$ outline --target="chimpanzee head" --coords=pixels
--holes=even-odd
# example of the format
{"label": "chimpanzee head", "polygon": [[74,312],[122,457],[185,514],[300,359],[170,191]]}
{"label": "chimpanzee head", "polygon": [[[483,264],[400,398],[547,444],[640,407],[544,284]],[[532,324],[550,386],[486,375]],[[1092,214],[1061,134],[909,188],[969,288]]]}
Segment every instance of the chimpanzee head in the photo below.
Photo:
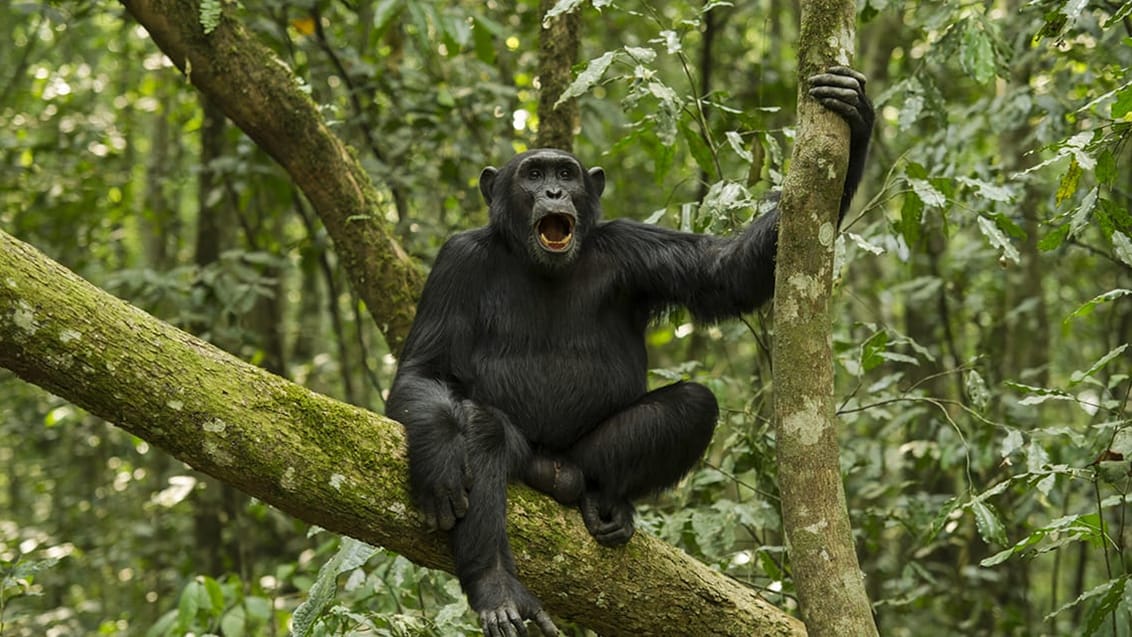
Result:
{"label": "chimpanzee head", "polygon": [[571,153],[554,149],[536,149],[516,155],[500,170],[490,167],[485,168],[480,175],[479,186],[490,211],[490,225],[504,235],[514,250],[526,252],[536,264],[553,271],[569,266],[578,258],[587,234],[600,217],[600,198],[606,181],[602,168],[585,169]]}

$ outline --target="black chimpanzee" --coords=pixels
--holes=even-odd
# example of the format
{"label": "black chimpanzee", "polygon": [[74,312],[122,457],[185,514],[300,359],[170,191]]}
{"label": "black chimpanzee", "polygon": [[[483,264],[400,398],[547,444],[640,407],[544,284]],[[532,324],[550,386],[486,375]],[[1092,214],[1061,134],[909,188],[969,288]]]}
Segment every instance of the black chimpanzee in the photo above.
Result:
{"label": "black chimpanzee", "polygon": [[[488,636],[526,635],[525,621],[532,620],[547,634],[557,634],[553,621],[517,576],[505,529],[507,482],[517,478],[567,504],[578,504],[589,532],[603,545],[621,545],[633,535],[633,500],[674,485],[699,459],[709,443],[718,414],[716,398],[703,385],[683,382],[647,391],[644,334],[649,321],[667,308],[684,305],[700,321],[714,321],[752,310],[773,296],[778,210],[774,209],[733,238],[686,233],[625,220],[598,222],[605,177],[601,168],[586,170],[572,154],[546,149],[521,152],[501,169],[484,168],[479,186],[491,212],[488,226],[454,235],[440,251],[423,293],[387,404],[387,414],[406,426],[412,496],[431,527],[448,530],[458,577]],[[874,119],[861,73],[837,66],[810,78],[810,94],[847,121],[851,130],[850,159],[840,210],[843,216],[862,175]]]}

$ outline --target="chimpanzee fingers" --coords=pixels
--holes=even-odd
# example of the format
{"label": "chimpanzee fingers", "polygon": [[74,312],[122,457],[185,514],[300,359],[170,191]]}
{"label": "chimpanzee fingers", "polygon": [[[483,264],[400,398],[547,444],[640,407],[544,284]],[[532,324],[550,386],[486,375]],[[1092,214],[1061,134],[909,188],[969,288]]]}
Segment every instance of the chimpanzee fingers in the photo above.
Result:
{"label": "chimpanzee fingers", "polygon": [[840,102],[850,107],[855,108],[860,104],[861,100],[858,92],[852,89],[822,85],[810,88],[808,92],[812,97],[823,101],[827,100]]}
{"label": "chimpanzee fingers", "polygon": [[544,610],[539,610],[534,618],[535,623],[538,627],[544,637],[556,637],[560,635],[560,631],[552,621],[548,613]]}
{"label": "chimpanzee fingers", "polygon": [[868,78],[862,73],[852,68],[844,66],[834,66],[827,69],[825,73],[843,76],[849,76],[856,80],[860,84],[863,90]]}
{"label": "chimpanzee fingers", "polygon": [[817,101],[823,106],[839,115],[850,124],[851,129],[857,129],[865,126],[864,119],[858,109],[854,106],[849,105],[835,99],[821,98],[817,98]]}
{"label": "chimpanzee fingers", "polygon": [[824,73],[812,76],[807,80],[811,91],[814,89],[830,89],[846,91],[855,96],[863,93],[863,87],[855,78]]}
{"label": "chimpanzee fingers", "polygon": [[513,604],[507,604],[503,606],[480,613],[481,625],[484,633],[489,637],[527,637],[527,632],[522,618]]}

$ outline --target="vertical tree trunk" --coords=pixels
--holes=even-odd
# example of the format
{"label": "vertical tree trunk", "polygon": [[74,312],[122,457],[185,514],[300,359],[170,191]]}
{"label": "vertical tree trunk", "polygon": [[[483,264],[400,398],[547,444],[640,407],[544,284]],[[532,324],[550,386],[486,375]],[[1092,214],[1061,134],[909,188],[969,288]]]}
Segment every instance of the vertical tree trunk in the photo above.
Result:
{"label": "vertical tree trunk", "polygon": [[809,0],[801,3],[799,114],[797,139],[782,195],[776,279],[774,356],[778,463],[787,544],[804,621],[810,635],[836,637],[878,635],[853,544],[839,462],[837,427],[834,420],[833,371],[829,312],[838,208],[848,159],[848,129],[842,120],[807,97],[805,78],[832,65],[849,63],[854,36],[855,2],[848,0]]}
{"label": "vertical tree trunk", "polygon": [[[555,104],[572,80],[571,67],[577,57],[579,45],[580,14],[578,9],[551,19],[540,31],[539,68],[540,95],[538,109],[538,129],[537,146],[562,149],[568,151],[572,150],[574,131],[578,124],[579,110],[576,98],[568,100],[555,108]],[[540,15],[544,16],[556,4],[554,0],[540,0]]]}

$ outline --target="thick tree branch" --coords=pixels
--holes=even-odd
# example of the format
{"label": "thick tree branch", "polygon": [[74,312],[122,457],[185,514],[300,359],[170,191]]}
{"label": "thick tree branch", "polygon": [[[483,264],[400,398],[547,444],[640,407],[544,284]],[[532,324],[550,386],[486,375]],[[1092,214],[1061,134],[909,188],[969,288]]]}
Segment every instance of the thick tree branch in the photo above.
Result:
{"label": "thick tree branch", "polygon": [[378,192],[352,152],[329,130],[314,104],[285,64],[241,25],[225,17],[217,29],[206,35],[200,25],[198,0],[120,0],[148,32],[159,47],[201,92],[286,170],[311,203],[331,236],[356,293],[366,304],[393,351],[398,352],[410,326],[423,279],[388,228]]}
{"label": "thick tree branch", "polygon": [[876,628],[854,547],[839,464],[838,431],[835,416],[830,305],[834,252],[839,209],[848,162],[849,132],[845,122],[809,97],[805,79],[835,64],[848,66],[854,40],[855,4],[854,0],[803,0],[799,50],[798,133],[782,195],[776,275],[774,365],[779,481],[782,494],[784,529],[803,616],[810,634],[834,637],[877,635]]}
{"label": "thick tree branch", "polygon": [[[106,419],[197,468],[299,518],[392,550],[426,566],[451,569],[444,538],[424,531],[408,503],[401,427],[395,422],[320,395],[256,368],[99,290],[29,246],[0,231],[0,366]],[[804,635],[800,623],[765,603],[752,591],[655,539],[640,533],[623,549],[602,548],[588,536],[578,513],[520,486],[511,490],[509,529],[522,580],[542,599],[549,610],[609,635]],[[635,608],[657,609],[661,612],[635,613]]]}

